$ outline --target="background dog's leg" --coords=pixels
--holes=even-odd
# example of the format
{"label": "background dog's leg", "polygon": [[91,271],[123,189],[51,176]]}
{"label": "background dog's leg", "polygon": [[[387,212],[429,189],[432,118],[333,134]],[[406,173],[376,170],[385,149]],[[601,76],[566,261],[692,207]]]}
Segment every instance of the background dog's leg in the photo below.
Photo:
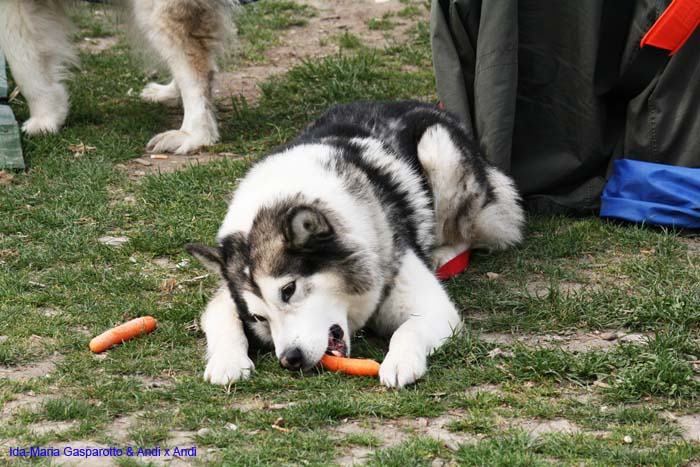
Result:
{"label": "background dog's leg", "polygon": [[424,375],[427,367],[427,356],[445,342],[461,325],[459,314],[432,271],[418,259],[414,252],[409,250],[403,260],[394,288],[374,321],[380,332],[393,333],[390,342],[389,351],[381,365],[379,374],[381,383],[389,387],[400,388],[412,383]]}
{"label": "background dog's leg", "polygon": [[180,102],[180,92],[174,80],[172,80],[169,84],[163,85],[153,82],[148,84],[143,90],[140,95],[143,100],[151,102],[160,103],[170,106],[177,106]]}
{"label": "background dog's leg", "polygon": [[219,135],[212,102],[211,82],[216,68],[215,55],[220,46],[227,16],[220,3],[207,0],[173,0],[166,2],[147,2],[131,1],[137,23],[154,48],[168,65],[175,83],[180,92],[184,109],[183,123],[180,129],[168,131],[155,136],[147,145],[147,150],[153,152],[170,152],[184,154],[218,141]]}
{"label": "background dog's leg", "polygon": [[27,101],[30,111],[30,117],[21,127],[27,134],[54,133],[58,131],[65,121],[69,107],[68,91],[61,81],[66,77],[68,65],[78,61],[69,37],[70,24],[64,11],[57,2],[36,2],[32,0],[1,0],[0,5],[0,47],[4,51],[14,78]]}
{"label": "background dog's leg", "polygon": [[222,285],[217,291],[207,306],[201,319],[202,327],[207,339],[207,354],[208,360],[204,376],[205,380],[215,384],[225,384],[250,377],[255,366],[248,356],[248,342],[244,333],[243,324],[240,319],[235,305],[226,286]]}

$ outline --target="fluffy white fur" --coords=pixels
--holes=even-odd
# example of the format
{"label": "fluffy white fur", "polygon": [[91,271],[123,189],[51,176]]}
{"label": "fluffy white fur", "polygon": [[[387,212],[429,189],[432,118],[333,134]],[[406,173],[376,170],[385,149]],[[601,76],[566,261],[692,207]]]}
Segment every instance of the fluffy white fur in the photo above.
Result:
{"label": "fluffy white fur", "polygon": [[[147,143],[147,150],[154,152],[169,152],[184,154],[218,141],[219,135],[211,99],[211,81],[215,68],[215,56],[220,49],[232,3],[228,0],[121,0],[129,13],[127,17],[146,40],[147,44],[169,68],[173,81],[166,85],[151,83],[140,94],[144,100],[175,105],[180,102],[185,110],[181,128],[156,135]],[[29,105],[30,117],[21,127],[27,135],[57,132],[64,123],[69,111],[69,96],[64,82],[68,75],[68,69],[78,61],[70,39],[71,25],[64,10],[71,0],[0,0],[0,46],[6,56],[14,77]],[[198,32],[207,40],[200,40],[192,30],[201,19],[206,29]]]}

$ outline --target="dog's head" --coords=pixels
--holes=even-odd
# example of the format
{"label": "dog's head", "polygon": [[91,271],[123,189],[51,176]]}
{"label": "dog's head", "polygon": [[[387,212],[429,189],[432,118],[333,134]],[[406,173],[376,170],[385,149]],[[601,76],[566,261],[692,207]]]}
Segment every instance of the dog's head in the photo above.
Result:
{"label": "dog's head", "polygon": [[340,219],[318,202],[308,203],[287,200],[259,210],[248,233],[236,232],[223,236],[219,247],[190,244],[186,249],[204,264],[221,274],[227,284],[240,316],[260,338],[273,343],[281,366],[291,370],[307,370],[316,365],[325,352],[342,356],[349,356],[351,331],[348,319],[350,309],[356,298],[368,293],[373,286],[367,255],[352,239]]}

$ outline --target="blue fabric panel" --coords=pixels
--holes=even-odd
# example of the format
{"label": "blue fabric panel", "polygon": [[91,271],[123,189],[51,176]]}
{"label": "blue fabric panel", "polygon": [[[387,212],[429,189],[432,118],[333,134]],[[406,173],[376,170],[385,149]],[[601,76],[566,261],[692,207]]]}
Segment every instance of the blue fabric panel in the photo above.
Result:
{"label": "blue fabric panel", "polygon": [[690,168],[645,162],[626,159],[614,161],[613,172],[604,189],[601,198],[601,217],[611,217],[636,222],[696,229],[700,227],[700,168]]}

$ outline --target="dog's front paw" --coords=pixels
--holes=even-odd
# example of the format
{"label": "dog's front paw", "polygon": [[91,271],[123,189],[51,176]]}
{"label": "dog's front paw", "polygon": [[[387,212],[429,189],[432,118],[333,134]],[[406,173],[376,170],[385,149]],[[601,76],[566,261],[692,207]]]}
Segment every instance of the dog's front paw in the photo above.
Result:
{"label": "dog's front paw", "polygon": [[202,147],[216,142],[216,138],[198,134],[194,134],[180,130],[171,130],[159,134],[153,137],[147,145],[146,150],[153,153],[168,152],[178,154],[185,154],[193,152]]}
{"label": "dog's front paw", "polygon": [[254,364],[247,355],[233,357],[227,353],[218,353],[210,357],[207,363],[204,375],[204,379],[214,384],[225,385],[236,381],[248,379],[251,375],[254,369]]}
{"label": "dog's front paw", "polygon": [[407,385],[412,384],[423,376],[427,369],[427,357],[413,351],[404,352],[390,349],[390,350],[380,367],[379,374],[381,383],[390,388],[402,388]]}

